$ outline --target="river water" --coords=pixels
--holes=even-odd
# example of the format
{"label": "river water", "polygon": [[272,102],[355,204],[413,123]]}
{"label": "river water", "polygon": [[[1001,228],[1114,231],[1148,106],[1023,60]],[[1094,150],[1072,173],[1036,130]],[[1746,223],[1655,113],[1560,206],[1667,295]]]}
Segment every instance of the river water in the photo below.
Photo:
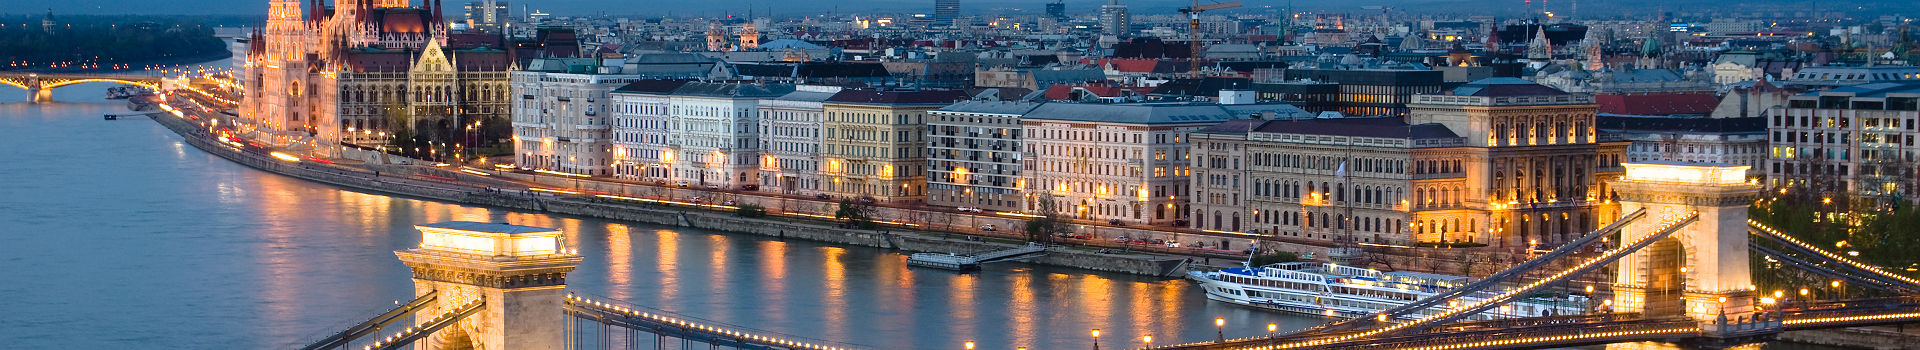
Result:
{"label": "river water", "polygon": [[570,278],[570,290],[732,324],[884,349],[953,348],[970,339],[989,349],[1087,347],[1089,329],[1103,329],[1103,345],[1115,346],[1151,333],[1157,342],[1205,340],[1214,337],[1213,318],[1226,317],[1229,337],[1258,335],[1270,321],[1290,330],[1321,322],[1317,318],[1265,312],[1209,302],[1187,282],[1008,263],[970,274],[906,267],[903,255],[876,250],[687,229],[505,211],[359,193],[257,171],[199,152],[156,124],[142,118],[102,122],[101,114],[122,112],[125,104],[100,100],[101,88],[82,86],[55,90],[55,104],[26,104],[20,90],[0,90],[0,145],[0,281],[0,344],[5,348],[168,348],[187,349],[284,347],[322,336],[410,298],[409,272],[390,253],[418,244],[412,225],[452,220],[505,220],[517,224],[564,229],[568,243],[587,257]]}
{"label": "river water", "polygon": [[1215,338],[1214,317],[1227,319],[1226,337],[1259,336],[1270,322],[1290,331],[1322,322],[1319,318],[1254,310],[1208,301],[1187,282],[1010,263],[967,274],[907,267],[901,255],[883,251],[653,225],[641,225],[455,205],[355,192],[257,171],[202,153],[155,123],[141,118],[102,122],[101,114],[124,112],[124,103],[101,100],[102,83],[55,90],[56,103],[27,104],[20,89],[0,90],[0,241],[0,349],[174,349],[287,348],[331,333],[411,297],[409,273],[391,252],[418,244],[413,225],[453,220],[500,221],[564,229],[567,243],[587,257],[569,280],[572,291],[732,324],[881,349],[955,348],[972,339],[984,349],[1076,349],[1090,346],[1089,329],[1103,330],[1102,347],[1140,346],[1140,336],[1152,334],[1160,344]]}

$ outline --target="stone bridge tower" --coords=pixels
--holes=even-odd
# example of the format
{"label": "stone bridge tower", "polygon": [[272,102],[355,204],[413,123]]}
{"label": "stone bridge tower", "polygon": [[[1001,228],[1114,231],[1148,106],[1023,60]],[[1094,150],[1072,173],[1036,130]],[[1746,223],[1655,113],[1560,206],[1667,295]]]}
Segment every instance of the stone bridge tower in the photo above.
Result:
{"label": "stone bridge tower", "polygon": [[415,319],[427,319],[453,310],[477,299],[484,304],[478,312],[416,343],[416,349],[430,350],[453,349],[503,349],[562,350],[565,338],[563,301],[566,276],[583,258],[566,250],[559,230],[506,224],[456,221],[415,226],[423,233],[419,248],[395,252],[399,259],[411,268],[417,296],[438,290],[436,301],[415,314]]}
{"label": "stone bridge tower", "polygon": [[1707,163],[1665,162],[1625,163],[1625,175],[1612,183],[1625,212],[1630,213],[1645,207],[1648,216],[1624,227],[1618,244],[1635,241],[1652,234],[1664,222],[1683,218],[1691,212],[1698,212],[1699,220],[1618,261],[1613,310],[1620,312],[1639,312],[1649,317],[1684,316],[1709,323],[1723,316],[1736,319],[1751,315],[1753,294],[1749,264],[1747,223],[1748,206],[1758,198],[1760,186],[1746,181],[1747,166]]}

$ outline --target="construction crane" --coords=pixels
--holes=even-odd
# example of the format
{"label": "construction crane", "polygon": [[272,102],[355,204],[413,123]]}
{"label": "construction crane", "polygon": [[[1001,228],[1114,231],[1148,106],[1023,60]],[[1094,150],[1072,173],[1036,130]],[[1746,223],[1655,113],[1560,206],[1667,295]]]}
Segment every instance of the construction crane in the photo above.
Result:
{"label": "construction crane", "polygon": [[1234,1],[1202,5],[1198,0],[1193,0],[1191,7],[1179,9],[1179,12],[1189,15],[1190,19],[1189,35],[1190,47],[1190,58],[1189,65],[1191,74],[1198,76],[1200,71],[1201,47],[1199,40],[1199,18],[1201,12],[1240,7],[1241,1]]}

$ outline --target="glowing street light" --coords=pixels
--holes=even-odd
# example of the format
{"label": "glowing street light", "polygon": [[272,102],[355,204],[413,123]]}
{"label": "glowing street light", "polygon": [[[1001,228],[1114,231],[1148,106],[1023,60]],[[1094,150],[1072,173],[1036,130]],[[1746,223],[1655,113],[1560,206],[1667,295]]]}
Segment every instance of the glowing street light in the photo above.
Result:
{"label": "glowing street light", "polygon": [[1099,339],[1101,332],[1099,329],[1096,328],[1091,330],[1091,335],[1093,339],[1093,350],[1099,350]]}
{"label": "glowing street light", "polygon": [[1153,339],[1152,335],[1144,335],[1142,338],[1143,342],[1143,343],[1147,344],[1145,345],[1150,348]]}
{"label": "glowing street light", "polygon": [[964,348],[968,350],[972,350],[975,349],[975,342],[970,340],[964,342]]}
{"label": "glowing street light", "polygon": [[1215,323],[1217,331],[1218,341],[1224,343],[1224,326],[1225,322],[1224,318],[1216,318],[1214,323]]}

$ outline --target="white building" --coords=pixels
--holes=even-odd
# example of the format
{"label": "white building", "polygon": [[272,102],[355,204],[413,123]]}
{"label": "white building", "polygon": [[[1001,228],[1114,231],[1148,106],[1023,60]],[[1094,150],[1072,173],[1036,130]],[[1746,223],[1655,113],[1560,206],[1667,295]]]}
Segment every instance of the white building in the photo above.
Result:
{"label": "white building", "polygon": [[760,145],[762,156],[760,163],[760,185],[764,191],[792,194],[817,193],[821,190],[821,157],[824,102],[843,89],[839,87],[806,85],[796,87],[794,91],[778,98],[760,100],[759,109]]}
{"label": "white building", "polygon": [[[641,76],[620,74],[621,58],[601,59],[536,59],[524,70],[511,72],[511,91],[521,97],[513,99],[513,125],[516,161],[521,168],[597,176],[612,176],[609,166],[612,162],[611,121],[609,91],[633,81],[640,80]],[[590,67],[586,69],[573,69],[581,66]]]}
{"label": "white building", "polygon": [[1021,119],[1026,154],[1023,170],[1030,198],[1022,209],[1038,210],[1038,200],[1052,198],[1062,212],[1078,219],[1158,224],[1169,224],[1187,218],[1190,168],[1188,156],[1189,133],[1229,120],[1244,119],[1255,114],[1273,117],[1303,118],[1308,113],[1290,105],[1225,105],[1206,103],[1158,103],[1112,104],[1047,103],[1029,112]]}
{"label": "white building", "polygon": [[671,173],[678,181],[693,185],[733,188],[757,183],[759,166],[760,128],[758,109],[761,100],[776,98],[795,91],[792,85],[693,82],[686,84],[675,90],[669,101],[673,130],[677,137],[679,152],[674,158]]}
{"label": "white building", "polygon": [[611,94],[614,123],[612,129],[614,176],[621,179],[641,181],[667,181],[672,178],[668,169],[674,163],[673,154],[678,151],[678,141],[670,111],[671,93],[689,82],[684,80],[641,80],[616,89]]}

